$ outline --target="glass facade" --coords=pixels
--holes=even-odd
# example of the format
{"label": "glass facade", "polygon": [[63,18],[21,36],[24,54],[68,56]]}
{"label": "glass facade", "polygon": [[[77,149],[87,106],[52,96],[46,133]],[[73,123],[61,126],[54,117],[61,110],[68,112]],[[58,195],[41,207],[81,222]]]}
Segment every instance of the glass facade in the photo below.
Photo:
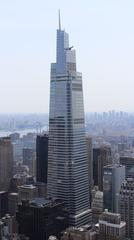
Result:
{"label": "glass facade", "polygon": [[80,226],[91,222],[91,212],[89,208],[90,205],[89,200],[89,191],[87,153],[86,144],[85,132],[84,109],[83,101],[82,78],[81,73],[76,72],[75,50],[69,47],[69,41],[68,34],[60,29],[57,32],[57,52],[56,63],[51,63],[50,101],[49,124],[49,136],[48,159],[48,193],[50,197],[57,197],[63,200],[68,208],[69,214],[70,224],[74,226]]}

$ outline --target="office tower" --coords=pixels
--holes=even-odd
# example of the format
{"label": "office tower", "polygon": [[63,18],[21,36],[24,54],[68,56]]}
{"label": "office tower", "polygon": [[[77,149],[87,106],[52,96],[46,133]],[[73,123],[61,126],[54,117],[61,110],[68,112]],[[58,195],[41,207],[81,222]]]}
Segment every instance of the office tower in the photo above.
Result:
{"label": "office tower", "polygon": [[119,201],[119,212],[121,215],[121,219],[126,222],[126,237],[132,239],[134,239],[134,180],[132,178],[128,178],[127,180],[122,183],[120,192]]}
{"label": "office tower", "polygon": [[123,221],[121,221],[121,217],[120,214],[115,213],[111,213],[106,210],[105,213],[104,211],[100,217],[99,224],[99,228],[100,240],[125,240],[125,233],[126,223]]}
{"label": "office tower", "polygon": [[76,71],[76,62],[75,51],[73,47],[69,47],[69,36],[63,29],[62,31],[59,23],[59,28],[57,31],[57,58],[56,63],[52,63],[51,68],[50,98],[49,128],[49,139],[48,162],[48,194],[52,197],[58,197],[64,201],[69,211],[69,224],[75,226],[80,226],[89,223],[91,220],[91,214],[89,198],[88,173],[87,153],[85,132],[84,109],[83,101],[82,78],[82,74]]}
{"label": "office tower", "polygon": [[88,136],[86,138],[87,149],[87,153],[88,167],[88,174],[89,186],[90,200],[91,198],[91,190],[93,186],[93,153],[92,142],[92,138]]}
{"label": "office tower", "polygon": [[6,213],[7,215],[8,212],[8,192],[4,191],[0,191],[0,218],[4,217]]}
{"label": "office tower", "polygon": [[10,181],[12,177],[13,171],[13,147],[11,143],[11,141],[9,137],[2,137],[4,138],[0,138],[0,190],[8,191],[9,189]]}
{"label": "office tower", "polygon": [[97,237],[97,231],[96,233],[95,229],[93,229],[91,225],[84,225],[84,226],[77,228],[71,227],[65,230],[61,239],[62,240],[95,240],[99,239]]}
{"label": "office tower", "polygon": [[21,185],[23,186],[19,186],[18,189],[18,197],[19,203],[23,200],[32,200],[34,198],[38,197],[38,191],[37,187],[36,187],[32,185]]}
{"label": "office tower", "polygon": [[120,164],[124,165],[126,169],[126,178],[134,178],[134,157],[120,157]]}
{"label": "office tower", "polygon": [[103,168],[104,166],[112,164],[111,152],[111,148],[110,147],[106,145],[103,145],[99,147],[93,149],[93,175],[94,185],[99,187],[99,190],[102,191],[103,191]]}
{"label": "office tower", "polygon": [[11,216],[15,216],[16,212],[18,208],[18,193],[9,193],[8,196],[8,212]]}
{"label": "office tower", "polygon": [[47,183],[47,176],[48,160],[48,135],[46,134],[42,135],[38,135],[36,139],[36,178],[37,182],[42,182]]}
{"label": "office tower", "polygon": [[91,206],[92,212],[92,217],[93,223],[98,223],[99,217],[102,213],[104,208],[103,207],[103,192],[102,192],[98,190],[93,189],[92,192],[92,202]]}
{"label": "office tower", "polygon": [[103,181],[103,185],[104,203],[104,209],[108,209],[111,213],[112,212],[118,213],[118,199],[121,186],[125,179],[125,166],[117,164],[113,164],[115,165],[109,165],[104,167]]}
{"label": "office tower", "polygon": [[53,200],[41,198],[37,198],[33,200],[29,202],[30,201],[23,201],[22,204],[19,204],[17,215],[16,217],[18,222],[18,226],[19,232],[20,234],[24,234],[29,237],[30,240],[38,240],[36,239],[43,240],[48,240],[48,239],[50,235],[55,235],[59,240],[60,238],[62,230],[63,232],[68,226],[68,214],[62,201],[57,199]]}
{"label": "office tower", "polygon": [[35,150],[33,148],[29,148],[25,147],[24,149],[23,147],[23,164],[28,166],[29,168],[30,174],[34,175],[34,162],[36,157]]}

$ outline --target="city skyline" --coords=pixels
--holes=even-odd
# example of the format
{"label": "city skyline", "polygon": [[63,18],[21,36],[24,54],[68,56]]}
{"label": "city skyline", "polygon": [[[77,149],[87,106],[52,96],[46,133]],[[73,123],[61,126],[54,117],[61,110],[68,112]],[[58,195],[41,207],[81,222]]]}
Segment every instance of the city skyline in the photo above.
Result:
{"label": "city skyline", "polygon": [[115,1],[111,0],[107,2],[97,0],[90,2],[86,0],[83,5],[81,1],[65,2],[59,0],[55,2],[51,1],[47,2],[40,0],[38,2],[29,0],[28,2],[25,0],[23,2],[7,1],[0,1],[0,29],[1,33],[0,46],[0,81],[1,85],[0,94],[0,100],[2,103],[0,107],[0,113],[11,112],[19,112],[23,113],[27,112],[48,112],[49,100],[48,96],[49,88],[49,84],[50,68],[49,63],[51,59],[55,59],[54,52],[55,41],[54,43],[55,30],[57,26],[57,14],[58,8],[60,8],[62,17],[63,26],[68,29],[71,35],[71,43],[78,49],[77,56],[78,67],[83,73],[84,95],[85,110],[88,112],[108,111],[113,109],[117,110],[133,112],[133,81],[134,47],[133,43],[134,37],[133,23],[134,19],[133,13],[134,7],[134,2],[131,0],[127,1]]}

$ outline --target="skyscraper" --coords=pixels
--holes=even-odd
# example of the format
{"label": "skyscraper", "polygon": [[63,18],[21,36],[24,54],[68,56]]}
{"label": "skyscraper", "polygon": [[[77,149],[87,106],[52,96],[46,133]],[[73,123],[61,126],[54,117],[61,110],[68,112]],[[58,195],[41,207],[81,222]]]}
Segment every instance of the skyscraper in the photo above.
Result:
{"label": "skyscraper", "polygon": [[13,148],[10,137],[2,137],[4,138],[0,138],[0,190],[7,191],[9,190],[10,182],[12,178],[13,170]]}
{"label": "skyscraper", "polygon": [[42,135],[38,135],[36,139],[36,180],[39,182],[43,182],[47,184],[47,176],[48,160],[48,135],[46,134]]}
{"label": "skyscraper", "polygon": [[104,208],[109,210],[111,212],[118,213],[118,201],[121,185],[125,180],[125,166],[117,164],[112,164],[114,165],[108,165],[104,167],[103,181],[103,185],[104,203]]}
{"label": "skyscraper", "polygon": [[73,47],[69,47],[69,35],[63,30],[61,30],[60,17],[59,18],[59,28],[57,31],[57,46],[56,63],[51,63],[51,72],[50,95],[49,131],[48,161],[48,194],[52,197],[57,197],[63,200],[68,208],[70,225],[79,226],[90,222],[90,218],[91,212],[90,208],[89,195],[88,170],[87,155],[85,131],[83,96],[82,83],[82,74],[76,71],[76,62],[75,51]]}
{"label": "skyscraper", "polygon": [[108,165],[111,164],[112,164],[111,151],[111,147],[106,145],[103,145],[98,148],[94,148],[93,151],[93,175],[94,185],[97,185],[98,186],[100,191],[103,191],[103,167]]}
{"label": "skyscraper", "polygon": [[126,237],[130,239],[134,239],[134,179],[130,178],[127,178],[126,181],[123,182],[121,186],[120,194],[119,199],[119,212],[121,215],[121,219],[126,222]]}

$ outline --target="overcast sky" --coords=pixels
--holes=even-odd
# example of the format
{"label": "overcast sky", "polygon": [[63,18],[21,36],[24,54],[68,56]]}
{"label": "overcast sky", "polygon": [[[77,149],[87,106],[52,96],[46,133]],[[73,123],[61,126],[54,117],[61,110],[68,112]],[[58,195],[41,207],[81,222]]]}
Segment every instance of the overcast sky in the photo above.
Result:
{"label": "overcast sky", "polygon": [[55,61],[56,43],[56,29],[58,25],[58,9],[61,8],[61,15],[62,27],[69,33],[70,39],[70,45],[75,46],[77,55],[77,69],[83,73],[84,96],[85,111],[104,111],[113,110],[134,111],[134,0],[63,0],[0,0],[0,113],[5,112],[48,112],[49,100],[50,63]]}

